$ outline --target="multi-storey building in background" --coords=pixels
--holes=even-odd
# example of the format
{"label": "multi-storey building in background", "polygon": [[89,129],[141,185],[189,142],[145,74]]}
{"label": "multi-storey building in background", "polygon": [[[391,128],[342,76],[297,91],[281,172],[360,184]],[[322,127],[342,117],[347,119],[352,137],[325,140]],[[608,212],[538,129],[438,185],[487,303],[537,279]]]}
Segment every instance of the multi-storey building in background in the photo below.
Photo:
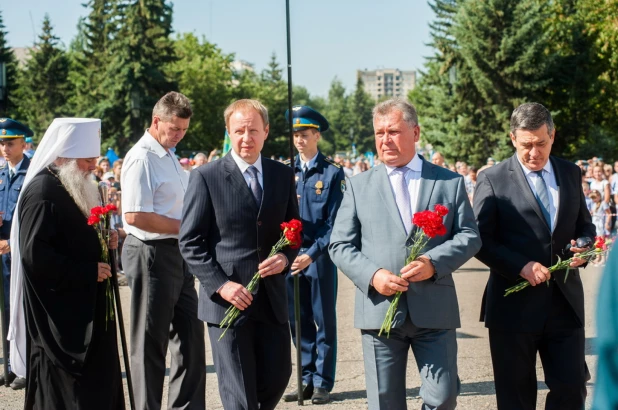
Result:
{"label": "multi-storey building in background", "polygon": [[365,91],[369,93],[375,100],[379,100],[385,97],[400,97],[407,98],[408,92],[415,87],[416,79],[416,71],[402,71],[398,69],[378,69],[373,71],[365,70],[357,70],[357,78],[359,77],[363,80]]}

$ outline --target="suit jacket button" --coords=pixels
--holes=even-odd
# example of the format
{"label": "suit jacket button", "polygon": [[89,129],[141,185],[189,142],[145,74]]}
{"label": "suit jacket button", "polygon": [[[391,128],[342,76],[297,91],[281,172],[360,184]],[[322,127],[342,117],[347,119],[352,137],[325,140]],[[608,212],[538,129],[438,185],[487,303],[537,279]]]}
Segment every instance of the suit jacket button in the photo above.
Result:
{"label": "suit jacket button", "polygon": [[259,252],[261,252],[261,247],[258,247],[257,250]]}
{"label": "suit jacket button", "polygon": [[257,223],[258,226],[261,226],[262,224],[261,220],[260,222],[259,220]]}

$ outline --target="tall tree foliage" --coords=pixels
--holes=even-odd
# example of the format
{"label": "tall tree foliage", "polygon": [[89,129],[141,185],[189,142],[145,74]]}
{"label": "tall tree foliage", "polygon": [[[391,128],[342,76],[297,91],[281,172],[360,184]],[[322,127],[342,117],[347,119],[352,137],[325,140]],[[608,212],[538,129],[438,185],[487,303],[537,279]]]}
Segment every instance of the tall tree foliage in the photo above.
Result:
{"label": "tall tree foliage", "polygon": [[280,67],[275,54],[273,53],[267,67],[259,74],[252,71],[245,71],[238,79],[238,85],[233,92],[234,98],[253,98],[259,100],[267,107],[269,114],[269,130],[268,139],[264,146],[262,153],[267,157],[276,156],[289,157],[289,136],[287,123],[285,119],[285,112],[288,108],[287,91],[287,83],[283,78],[283,71]]}
{"label": "tall tree foliage", "polygon": [[164,0],[126,0],[116,7],[115,15],[119,31],[109,44],[109,54],[110,60],[103,85],[114,105],[105,112],[113,119],[106,132],[107,137],[118,146],[121,151],[125,151],[140,137],[151,122],[151,116],[154,105],[164,94],[177,88],[177,84],[173,81],[165,70],[176,58],[171,37],[172,6]]}
{"label": "tall tree foliage", "polygon": [[0,117],[12,117],[15,113],[15,109],[13,95],[16,89],[17,71],[17,63],[13,52],[9,46],[6,38],[7,34],[3,21],[1,11],[0,14],[0,64],[4,64],[5,75],[6,83],[3,91],[4,95],[0,95],[0,99],[4,98],[4,104],[0,103]]}
{"label": "tall tree foliage", "polygon": [[348,100],[350,107],[348,111],[350,114],[350,122],[353,132],[354,138],[354,142],[359,153],[363,153],[369,150],[374,152],[375,148],[375,143],[372,118],[372,109],[375,103],[369,94],[365,90],[363,80],[358,76],[355,90]]}
{"label": "tall tree foliage", "polygon": [[78,23],[78,34],[71,44],[69,55],[71,62],[71,67],[69,78],[74,91],[70,103],[71,110],[78,116],[85,117],[96,117],[102,119],[102,128],[106,137],[106,131],[112,128],[115,121],[108,113],[109,108],[114,106],[115,102],[111,100],[108,91],[104,86],[110,59],[109,46],[117,31],[115,9],[118,1],[110,0],[91,0],[82,5],[90,10],[89,15]]}
{"label": "tall tree foliage", "polygon": [[571,159],[586,158],[598,155],[616,155],[616,133],[615,128],[618,124],[616,120],[616,83],[612,83],[611,77],[617,78],[611,67],[612,56],[605,55],[600,39],[608,30],[596,31],[596,27],[605,26],[604,19],[611,20],[609,15],[604,15],[605,2],[596,2],[592,9],[589,0],[557,0],[550,4],[550,17],[546,22],[545,31],[550,35],[552,51],[556,55],[547,102],[548,106],[553,113],[557,131],[553,151]]}
{"label": "tall tree foliage", "polygon": [[201,40],[194,35],[189,33],[179,36],[174,42],[175,53],[178,59],[169,65],[167,71],[178,81],[179,90],[191,100],[194,113],[191,120],[189,129],[181,144],[181,149],[200,150],[210,150],[214,148],[221,148],[224,134],[223,112],[232,98],[233,74],[231,67],[233,60],[233,55],[223,53],[218,47],[202,38]]}
{"label": "tall tree foliage", "polygon": [[25,68],[18,76],[18,87],[16,91],[18,115],[35,133],[35,138],[39,139],[54,118],[68,115],[67,101],[70,94],[68,78],[69,68],[69,60],[65,52],[59,45],[59,39],[54,35],[49,16],[46,15],[43,22],[42,32],[39,36],[39,40],[30,52],[30,58],[27,62]]}
{"label": "tall tree foliage", "polygon": [[526,101],[544,101],[550,82],[554,56],[548,52],[550,40],[542,28],[547,15],[539,0],[524,0],[516,3],[505,0],[489,0],[485,2],[477,2],[470,0],[448,1],[439,0],[434,2],[433,6],[439,19],[432,25],[433,44],[437,51],[436,57],[428,62],[428,76],[421,80],[421,87],[411,94],[411,99],[419,101],[421,118],[427,125],[426,139],[444,152],[448,159],[466,158],[471,164],[482,165],[487,157],[492,156],[502,159],[512,152],[508,137],[509,118],[514,107]]}
{"label": "tall tree foliage", "polygon": [[335,78],[332,82],[329,90],[327,102],[325,109],[323,113],[329,122],[330,126],[330,132],[332,135],[332,139],[335,152],[340,151],[346,151],[350,149],[352,141],[350,134],[351,123],[348,102],[349,98],[346,94],[346,90],[341,80]]}

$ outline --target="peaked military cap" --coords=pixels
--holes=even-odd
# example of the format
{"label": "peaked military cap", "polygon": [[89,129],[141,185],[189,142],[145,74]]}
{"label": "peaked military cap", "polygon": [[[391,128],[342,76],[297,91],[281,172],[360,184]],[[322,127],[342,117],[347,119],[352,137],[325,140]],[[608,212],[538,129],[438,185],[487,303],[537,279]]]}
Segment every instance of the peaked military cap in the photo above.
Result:
{"label": "peaked military cap", "polygon": [[20,138],[32,137],[34,133],[30,128],[19,122],[10,118],[0,118],[0,141],[5,141],[13,139]]}
{"label": "peaked military cap", "polygon": [[[329,129],[329,124],[325,117],[317,111],[307,106],[294,106],[292,109],[293,127],[294,131],[299,131],[310,128],[316,129],[321,132],[323,132]],[[285,114],[286,120],[289,121],[289,110],[287,110]]]}

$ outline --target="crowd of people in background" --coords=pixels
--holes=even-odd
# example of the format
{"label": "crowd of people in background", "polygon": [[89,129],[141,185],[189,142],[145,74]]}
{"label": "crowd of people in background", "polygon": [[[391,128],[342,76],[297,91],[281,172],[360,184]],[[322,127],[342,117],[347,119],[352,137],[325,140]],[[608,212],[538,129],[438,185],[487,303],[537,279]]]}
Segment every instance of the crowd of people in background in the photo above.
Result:
{"label": "crowd of people in background", "polygon": [[[575,161],[582,171],[582,186],[586,203],[598,232],[607,238],[613,238],[616,233],[616,205],[618,201],[618,160],[612,165],[603,161],[603,157],[594,157],[590,159]],[[116,226],[119,230],[121,239],[125,236],[122,230],[120,194],[121,190],[120,181],[123,159],[110,159],[106,156],[101,156],[98,160],[96,168],[93,172],[93,180],[99,182],[104,181],[110,184],[110,200],[117,204],[119,210],[115,217]],[[478,168],[470,165],[463,161],[447,161],[439,151],[418,149],[434,164],[446,168],[463,176],[467,194],[472,204],[478,173],[498,163],[494,158],[489,157],[484,165]],[[382,163],[378,158],[368,158],[363,155],[353,158],[337,154],[332,157],[333,161],[341,166],[347,178],[362,173]],[[179,157],[179,162],[187,174],[197,167],[219,159],[223,156],[221,150],[213,149],[208,155],[202,152],[197,152],[185,157]],[[30,157],[34,154],[33,142],[30,138],[24,153]],[[270,157],[284,163],[289,163],[289,159]],[[595,263],[603,265],[603,261],[598,259]]]}

